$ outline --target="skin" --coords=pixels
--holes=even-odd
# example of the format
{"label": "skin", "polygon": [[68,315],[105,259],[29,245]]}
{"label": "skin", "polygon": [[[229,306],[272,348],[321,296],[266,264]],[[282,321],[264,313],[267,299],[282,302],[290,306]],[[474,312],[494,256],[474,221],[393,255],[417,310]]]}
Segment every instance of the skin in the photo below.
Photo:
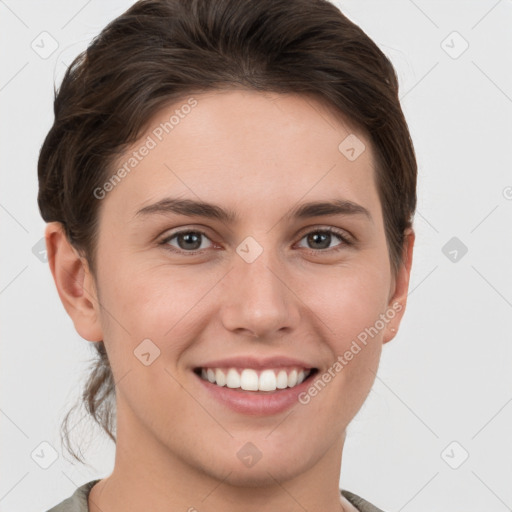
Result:
{"label": "skin", "polygon": [[[101,201],[96,276],[92,275],[85,259],[68,243],[59,223],[49,223],[46,232],[49,260],[59,295],[79,334],[93,343],[104,339],[117,386],[117,439],[115,467],[111,475],[94,486],[89,497],[90,511],[168,510],[235,511],[355,510],[339,492],[340,468],[347,427],[364,402],[374,382],[382,347],[395,336],[405,309],[415,233],[408,231],[404,248],[404,261],[396,275],[392,274],[375,178],[374,157],[369,138],[314,99],[302,95],[230,90],[194,95],[199,104]],[[402,308],[306,406],[298,403],[284,413],[268,416],[247,416],[233,411],[209,398],[191,369],[205,362],[235,355],[286,355],[308,361],[324,373],[360,334],[397,302]],[[236,223],[173,214],[135,215],[138,210],[169,196],[208,201],[237,212],[239,219]],[[295,220],[283,217],[300,202],[344,198],[365,207],[371,215],[334,215]],[[188,255],[193,249],[177,237],[159,245],[176,228],[204,231],[200,254]],[[354,162],[337,149],[348,134],[355,134],[367,148]],[[348,245],[334,235],[323,246],[305,236],[331,226],[351,235],[353,244]],[[160,356],[147,367],[132,352],[147,337],[160,349]],[[235,250],[250,235],[264,248],[260,256],[248,264]],[[236,453],[249,441],[258,447],[263,457],[251,468],[242,464]],[[140,141],[169,117],[179,104],[159,111]],[[126,154],[142,146],[138,141]]]}

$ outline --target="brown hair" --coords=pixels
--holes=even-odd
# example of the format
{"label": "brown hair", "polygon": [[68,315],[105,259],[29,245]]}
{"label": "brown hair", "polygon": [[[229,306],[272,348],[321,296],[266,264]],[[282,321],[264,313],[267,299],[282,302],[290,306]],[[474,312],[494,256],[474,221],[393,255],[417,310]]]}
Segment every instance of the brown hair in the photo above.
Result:
{"label": "brown hair", "polygon": [[[369,135],[376,157],[376,183],[381,202],[392,271],[396,272],[402,262],[405,230],[411,226],[416,204],[417,167],[414,149],[398,97],[398,80],[391,62],[368,36],[327,0],[141,0],[109,24],[73,62],[67,70],[54,101],[55,120],[41,148],[38,165],[39,188],[38,203],[44,221],[61,221],[69,241],[86,257],[94,275],[98,211],[101,203],[92,192],[112,174],[112,164],[126,148],[140,137],[148,123],[159,110],[192,94],[224,88],[245,88],[258,91],[311,94]],[[97,358],[82,396],[87,411],[115,442],[112,399],[115,394],[115,386],[104,344],[96,342]],[[69,412],[61,426],[68,450],[77,460],[82,460],[70,450],[67,426]]]}

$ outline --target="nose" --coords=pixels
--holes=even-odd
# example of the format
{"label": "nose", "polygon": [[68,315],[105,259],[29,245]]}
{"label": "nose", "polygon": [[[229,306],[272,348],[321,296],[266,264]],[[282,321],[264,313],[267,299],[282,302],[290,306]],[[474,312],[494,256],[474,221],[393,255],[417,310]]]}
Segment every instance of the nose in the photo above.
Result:
{"label": "nose", "polygon": [[300,306],[301,302],[294,292],[289,272],[285,271],[284,266],[277,258],[273,257],[270,250],[264,250],[257,259],[249,263],[239,256],[235,255],[232,269],[224,279],[221,294],[221,301],[220,314],[223,325],[226,329],[235,333],[266,339],[274,338],[295,330],[300,318]]}

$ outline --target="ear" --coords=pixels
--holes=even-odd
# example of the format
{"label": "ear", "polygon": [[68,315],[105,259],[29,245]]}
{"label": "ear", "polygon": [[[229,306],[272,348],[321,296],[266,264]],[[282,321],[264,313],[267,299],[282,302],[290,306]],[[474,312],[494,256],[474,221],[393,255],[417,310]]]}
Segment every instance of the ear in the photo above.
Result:
{"label": "ear", "polygon": [[48,260],[58,293],[66,311],[72,320],[76,330],[81,337],[89,341],[103,341],[103,334],[100,323],[100,310],[95,283],[85,258],[79,255],[75,248],[70,244],[65,233],[63,226],[60,222],[52,222],[47,224],[45,234]]}
{"label": "ear", "polygon": [[404,241],[402,257],[402,263],[393,281],[393,287],[391,291],[386,316],[389,320],[385,328],[383,339],[383,344],[391,341],[396,335],[406,307],[413,253],[415,234],[411,227],[404,232]]}

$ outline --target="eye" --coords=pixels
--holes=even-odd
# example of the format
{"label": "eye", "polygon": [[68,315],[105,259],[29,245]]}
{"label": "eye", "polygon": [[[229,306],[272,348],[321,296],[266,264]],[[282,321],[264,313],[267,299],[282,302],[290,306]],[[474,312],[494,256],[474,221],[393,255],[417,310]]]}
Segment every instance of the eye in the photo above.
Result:
{"label": "eye", "polygon": [[[206,248],[201,241],[201,237],[208,238],[206,234],[199,230],[185,230],[174,233],[162,240],[161,244],[171,246],[174,250],[193,253]],[[176,239],[178,246],[177,248],[170,242],[175,239]]]}
{"label": "eye", "polygon": [[[335,251],[340,250],[347,246],[351,246],[352,243],[347,234],[343,231],[330,227],[317,229],[308,232],[302,236],[301,241],[305,239],[307,244],[310,244],[310,252],[315,253]],[[207,235],[203,231],[196,229],[189,229],[172,233],[159,243],[174,252],[188,253],[192,255],[208,248],[208,245],[203,244],[204,239],[210,240]],[[333,247],[331,245],[335,237],[341,242]]]}
{"label": "eye", "polygon": [[334,245],[334,250],[340,250],[345,246],[352,245],[347,235],[343,232],[334,228],[329,227],[327,228],[318,229],[308,232],[301,240],[306,239],[306,243],[310,244],[314,250],[313,252],[320,252],[329,249],[333,249],[330,245],[333,240],[333,236],[339,239],[342,243],[335,246]]}

